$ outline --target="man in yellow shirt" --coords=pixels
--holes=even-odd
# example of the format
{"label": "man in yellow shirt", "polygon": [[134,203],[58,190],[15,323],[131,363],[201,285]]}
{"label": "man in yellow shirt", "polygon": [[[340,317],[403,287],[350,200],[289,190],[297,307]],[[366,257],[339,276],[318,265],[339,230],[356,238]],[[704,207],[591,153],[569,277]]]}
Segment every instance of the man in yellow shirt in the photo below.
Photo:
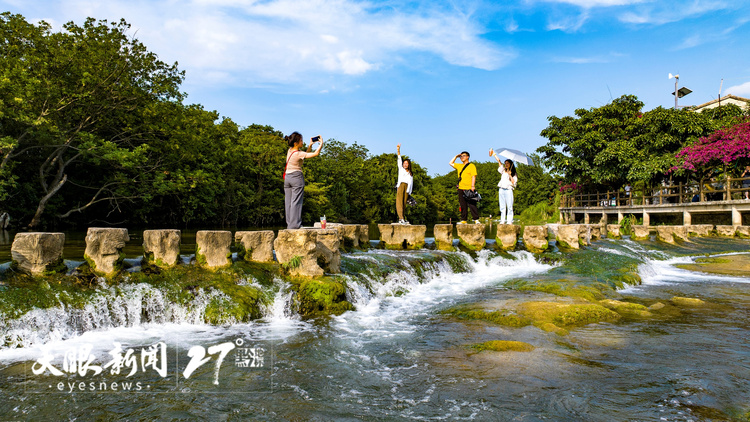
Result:
{"label": "man in yellow shirt", "polygon": [[[459,173],[459,182],[457,186],[457,193],[460,206],[461,218],[460,224],[467,224],[468,210],[471,210],[471,214],[476,223],[479,223],[479,215],[476,202],[466,200],[464,196],[464,191],[467,190],[475,191],[475,187],[477,172],[476,166],[472,163],[469,163],[470,155],[466,150],[455,156],[449,163]],[[460,158],[462,163],[456,165],[455,160]]]}

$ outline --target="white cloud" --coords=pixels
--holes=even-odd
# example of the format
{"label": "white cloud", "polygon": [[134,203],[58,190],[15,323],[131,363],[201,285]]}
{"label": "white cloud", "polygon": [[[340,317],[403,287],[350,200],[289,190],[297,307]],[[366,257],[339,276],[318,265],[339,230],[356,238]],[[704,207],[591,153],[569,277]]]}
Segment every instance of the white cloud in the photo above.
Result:
{"label": "white cloud", "polygon": [[750,81],[742,84],[733,86],[728,88],[724,90],[725,95],[728,94],[750,98]]}
{"label": "white cloud", "polygon": [[720,31],[714,31],[709,28],[701,28],[699,33],[688,36],[681,44],[676,47],[676,50],[689,49],[701,45],[711,43],[722,42],[730,38],[733,32],[744,25],[749,21],[746,17],[738,20],[734,25],[728,26]]}
{"label": "white cloud", "polygon": [[560,18],[552,19],[548,22],[546,29],[551,31],[554,30],[559,30],[567,32],[575,32],[579,30],[589,18],[589,15],[587,11],[585,11],[579,15],[575,16],[565,16]]}
{"label": "white cloud", "polygon": [[402,56],[414,52],[432,54],[453,65],[492,70],[500,68],[515,57],[515,53],[481,38],[483,30],[472,18],[471,13],[428,6],[406,9],[378,7],[366,1],[350,0],[196,0],[189,1],[167,0],[112,0],[105,2],[97,0],[62,0],[58,3],[62,21],[75,20],[78,24],[87,16],[118,21],[122,17],[132,24],[138,38],[165,61],[179,61],[181,69],[187,70],[189,79],[198,77],[216,81],[218,75],[224,75],[226,82],[250,85],[274,83],[309,83],[315,78],[333,75],[360,75],[398,63]]}
{"label": "white cloud", "polygon": [[510,19],[506,24],[505,27],[505,31],[512,34],[513,33],[517,32],[521,29],[520,28],[518,24],[514,19]]}
{"label": "white cloud", "polygon": [[323,41],[333,44],[338,43],[339,39],[335,36],[326,34],[323,34],[320,36]]}
{"label": "white cloud", "polygon": [[622,22],[641,25],[646,24],[661,25],[686,19],[712,12],[726,9],[731,7],[731,3],[725,1],[707,0],[694,0],[691,2],[679,2],[675,3],[669,2],[656,3],[648,4],[634,11],[629,11],[622,14],[618,19]]}

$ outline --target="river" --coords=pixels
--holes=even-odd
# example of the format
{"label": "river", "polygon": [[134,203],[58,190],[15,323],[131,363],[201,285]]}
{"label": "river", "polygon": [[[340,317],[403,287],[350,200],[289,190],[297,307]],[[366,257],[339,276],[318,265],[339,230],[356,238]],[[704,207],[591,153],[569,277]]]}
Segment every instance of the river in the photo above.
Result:
{"label": "river", "polygon": [[[42,312],[26,322],[25,347],[0,348],[0,420],[342,420],[472,420],[699,421],[748,420],[750,405],[750,278],[733,275],[714,275],[678,268],[708,254],[748,252],[749,240],[704,238],[673,247],[652,241],[637,242],[626,240],[601,240],[578,252],[564,253],[554,250],[540,258],[523,251],[507,254],[424,251],[410,252],[374,250],[344,254],[344,267],[359,268],[355,263],[376,265],[438,255],[464,261],[466,271],[458,271],[441,258],[420,270],[404,268],[375,281],[369,274],[346,274],[347,297],[357,308],[334,317],[304,321],[288,308],[291,295],[281,279],[263,318],[250,323],[211,327],[175,311],[170,319],[158,322],[116,318],[111,301],[89,308],[89,317],[102,319],[90,329],[53,312]],[[492,310],[506,308],[528,301],[573,301],[569,298],[517,287],[529,283],[564,279],[584,286],[604,283],[624,271],[639,275],[641,282],[620,286],[611,295],[634,303],[667,305],[645,317],[630,317],[573,327],[563,336],[531,325],[511,327],[480,320],[462,319],[444,311],[463,306]],[[126,313],[160,306],[157,293],[135,288],[127,294],[134,300],[120,303]],[[533,345],[532,351],[478,351],[470,346],[492,340],[513,340]],[[681,306],[674,297],[701,299],[699,306]],[[123,370],[112,375],[112,364],[117,360]],[[64,374],[54,376],[45,363]]]}

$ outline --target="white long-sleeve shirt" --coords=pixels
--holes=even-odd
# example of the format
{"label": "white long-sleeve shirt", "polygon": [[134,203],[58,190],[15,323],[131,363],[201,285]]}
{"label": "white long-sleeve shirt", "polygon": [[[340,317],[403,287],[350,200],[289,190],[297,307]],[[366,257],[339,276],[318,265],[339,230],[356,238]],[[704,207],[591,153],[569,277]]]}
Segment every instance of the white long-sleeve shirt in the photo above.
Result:
{"label": "white long-sleeve shirt", "polygon": [[517,175],[512,177],[510,175],[503,167],[498,167],[498,170],[501,174],[501,178],[497,186],[502,189],[509,189],[513,190],[516,185],[518,180]]}
{"label": "white long-sleeve shirt", "polygon": [[413,182],[413,176],[406,171],[403,167],[403,163],[402,159],[400,155],[398,155],[398,179],[396,185],[396,189],[402,183],[407,183],[407,190],[408,194],[412,194]]}

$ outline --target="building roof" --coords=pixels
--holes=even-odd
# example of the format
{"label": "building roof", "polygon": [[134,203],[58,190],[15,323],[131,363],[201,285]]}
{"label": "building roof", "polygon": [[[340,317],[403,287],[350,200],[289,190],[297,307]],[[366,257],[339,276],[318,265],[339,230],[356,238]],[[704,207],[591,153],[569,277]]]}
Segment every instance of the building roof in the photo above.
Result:
{"label": "building roof", "polygon": [[729,94],[719,99],[716,99],[694,107],[694,111],[700,111],[706,109],[718,107],[721,103],[728,104],[733,104],[737,105],[741,107],[750,107],[750,99],[745,98]]}

